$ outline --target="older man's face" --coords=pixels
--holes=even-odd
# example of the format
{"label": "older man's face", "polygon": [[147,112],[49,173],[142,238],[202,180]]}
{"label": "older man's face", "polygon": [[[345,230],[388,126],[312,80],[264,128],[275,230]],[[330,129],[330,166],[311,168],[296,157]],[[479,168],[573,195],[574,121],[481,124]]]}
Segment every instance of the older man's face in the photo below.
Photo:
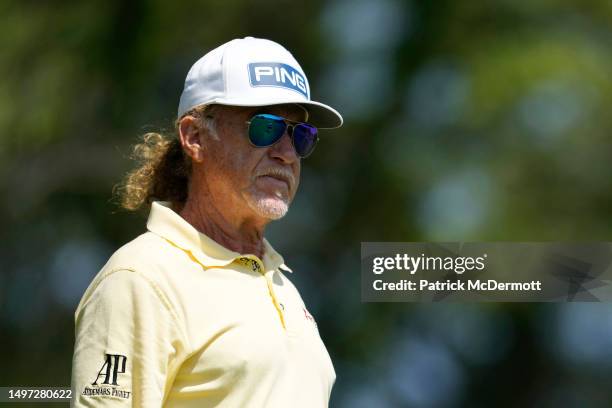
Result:
{"label": "older man's face", "polygon": [[218,140],[208,139],[206,143],[206,155],[203,165],[204,174],[211,193],[228,208],[240,215],[248,217],[253,216],[266,219],[278,219],[285,215],[298,187],[300,175],[300,159],[296,153],[289,135],[285,133],[279,142],[269,147],[253,147],[248,140],[248,127],[246,123],[256,113],[271,113],[293,121],[305,121],[305,111],[296,105],[275,106],[254,108],[222,107],[215,113],[215,117]]}

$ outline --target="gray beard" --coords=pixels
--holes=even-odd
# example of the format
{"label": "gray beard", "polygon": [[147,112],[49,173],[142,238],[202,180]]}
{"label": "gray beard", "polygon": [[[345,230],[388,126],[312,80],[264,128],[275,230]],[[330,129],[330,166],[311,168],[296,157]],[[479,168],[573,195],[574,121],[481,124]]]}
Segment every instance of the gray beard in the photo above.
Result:
{"label": "gray beard", "polygon": [[267,196],[263,197],[257,197],[249,196],[247,200],[249,207],[262,217],[274,220],[280,219],[287,214],[289,207],[289,203],[285,199],[278,197],[271,197]]}

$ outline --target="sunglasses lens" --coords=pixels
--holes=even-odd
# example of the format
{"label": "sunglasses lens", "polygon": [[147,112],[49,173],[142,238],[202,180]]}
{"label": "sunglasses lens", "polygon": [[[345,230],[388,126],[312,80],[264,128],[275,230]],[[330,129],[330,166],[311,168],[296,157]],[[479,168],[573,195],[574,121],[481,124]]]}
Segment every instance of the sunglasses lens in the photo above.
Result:
{"label": "sunglasses lens", "polygon": [[300,157],[304,158],[311,154],[315,147],[318,141],[318,137],[317,134],[318,132],[316,127],[306,124],[301,124],[295,125],[293,132],[293,142],[297,153]]}
{"label": "sunglasses lens", "polygon": [[286,129],[286,125],[283,119],[277,116],[268,114],[258,114],[251,119],[249,127],[249,138],[252,144],[258,147],[264,147],[272,145],[282,137]]}

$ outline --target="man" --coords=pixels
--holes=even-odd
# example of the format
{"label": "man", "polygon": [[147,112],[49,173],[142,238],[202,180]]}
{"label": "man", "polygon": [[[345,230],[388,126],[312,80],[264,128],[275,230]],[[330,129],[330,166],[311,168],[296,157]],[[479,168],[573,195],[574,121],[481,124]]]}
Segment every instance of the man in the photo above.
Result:
{"label": "man", "polygon": [[330,107],[310,100],[309,84],[299,64],[285,48],[271,41],[249,37],[226,42],[197,61],[188,73],[179,106],[176,139],[170,141],[158,134],[148,134],[135,151],[142,161],[141,166],[128,175],[122,194],[123,207],[134,209],[152,202],[146,232],[117,251],[93,280],[75,312],[76,338],[73,362],[73,406],[200,407],[327,407],[335,373],[314,321],[287,275],[290,270],[264,237],[266,224],[285,215],[299,185],[301,159],[311,154],[318,139],[316,127],[333,128],[342,125],[342,117]]}

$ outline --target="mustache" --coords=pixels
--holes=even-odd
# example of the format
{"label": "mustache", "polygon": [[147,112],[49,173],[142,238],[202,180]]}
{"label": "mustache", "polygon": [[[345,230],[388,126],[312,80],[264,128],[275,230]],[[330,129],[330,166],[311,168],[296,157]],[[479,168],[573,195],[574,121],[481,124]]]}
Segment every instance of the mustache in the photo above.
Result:
{"label": "mustache", "polygon": [[271,176],[282,180],[287,182],[291,188],[295,185],[295,177],[292,172],[286,169],[277,167],[272,167],[263,170],[256,173],[255,177],[267,176]]}

